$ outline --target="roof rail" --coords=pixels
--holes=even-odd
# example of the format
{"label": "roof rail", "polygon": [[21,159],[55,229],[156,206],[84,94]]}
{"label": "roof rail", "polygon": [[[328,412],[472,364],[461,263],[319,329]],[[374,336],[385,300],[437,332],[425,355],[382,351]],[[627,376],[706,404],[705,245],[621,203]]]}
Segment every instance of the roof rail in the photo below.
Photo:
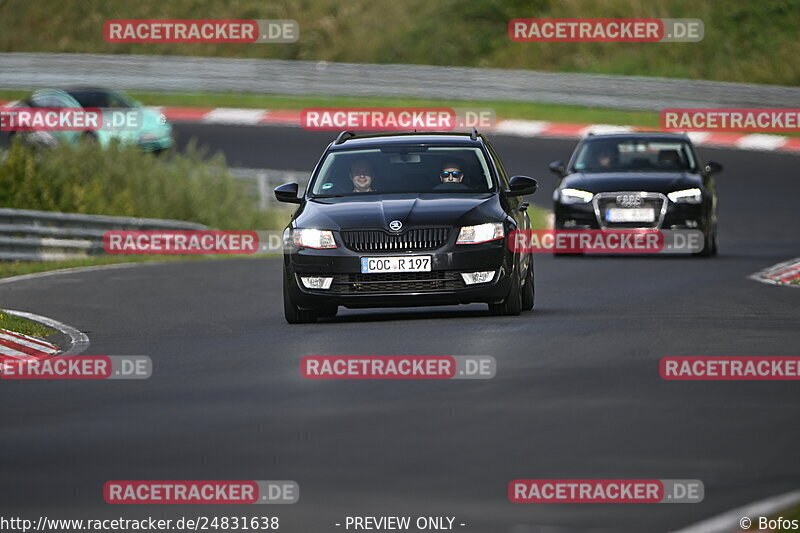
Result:
{"label": "roof rail", "polygon": [[474,127],[472,127],[470,137],[471,140],[477,140],[478,136],[478,132],[476,128]]}
{"label": "roof rail", "polygon": [[347,140],[356,136],[354,132],[350,131],[342,131],[337,137],[334,143],[336,145],[342,144],[343,143]]}

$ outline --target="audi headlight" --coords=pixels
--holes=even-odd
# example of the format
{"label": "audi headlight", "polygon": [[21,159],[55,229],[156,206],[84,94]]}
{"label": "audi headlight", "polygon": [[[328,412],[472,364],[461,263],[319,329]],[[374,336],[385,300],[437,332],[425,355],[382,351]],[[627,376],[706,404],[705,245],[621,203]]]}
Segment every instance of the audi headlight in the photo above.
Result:
{"label": "audi headlight", "polygon": [[697,204],[702,202],[702,191],[698,188],[691,188],[689,189],[681,190],[672,192],[667,195],[670,200],[675,203],[684,203]]}
{"label": "audi headlight", "polygon": [[594,193],[577,189],[569,188],[560,189],[560,202],[563,204],[569,204],[588,203],[593,199]]}
{"label": "audi headlight", "polygon": [[336,248],[337,246],[332,231],[315,229],[295,229],[292,233],[292,241],[294,245],[303,247],[319,249]]}
{"label": "audi headlight", "polygon": [[504,228],[502,223],[485,223],[479,225],[462,227],[459,234],[456,244],[475,244],[500,239],[504,237]]}

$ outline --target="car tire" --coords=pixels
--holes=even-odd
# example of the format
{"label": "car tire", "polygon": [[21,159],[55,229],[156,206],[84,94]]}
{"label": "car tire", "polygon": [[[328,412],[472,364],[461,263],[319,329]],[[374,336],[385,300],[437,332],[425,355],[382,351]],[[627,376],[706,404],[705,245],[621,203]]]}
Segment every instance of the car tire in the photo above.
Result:
{"label": "car tire", "polygon": [[535,292],[533,268],[533,259],[531,255],[528,269],[526,274],[524,283],[522,287],[521,306],[523,311],[529,311],[534,308],[535,300]]}
{"label": "car tire", "polygon": [[498,304],[489,304],[489,308],[491,313],[498,316],[515,316],[520,314],[522,309],[522,292],[519,278],[517,273],[513,273],[511,277],[512,280],[510,289],[508,294],[503,302]]}
{"label": "car tire", "polygon": [[308,323],[312,323],[316,322],[318,314],[316,310],[304,310],[299,308],[295,303],[292,297],[289,285],[292,282],[284,276],[283,289],[283,293],[284,313],[286,321],[291,324]]}
{"label": "car tire", "polygon": [[718,251],[717,242],[717,236],[716,229],[712,229],[708,234],[704,234],[704,245],[703,250],[693,255],[699,257],[711,257],[716,256]]}

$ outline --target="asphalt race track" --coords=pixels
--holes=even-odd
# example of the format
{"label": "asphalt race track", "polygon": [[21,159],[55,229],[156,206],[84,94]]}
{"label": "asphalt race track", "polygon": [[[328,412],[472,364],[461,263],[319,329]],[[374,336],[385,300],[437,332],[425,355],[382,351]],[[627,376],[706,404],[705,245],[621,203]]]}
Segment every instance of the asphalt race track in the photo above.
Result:
{"label": "asphalt race track", "polygon": [[[720,207],[720,256],[712,259],[652,257],[562,258],[536,256],[537,308],[518,317],[491,317],[483,305],[395,310],[343,310],[337,319],[290,327],[282,317],[279,259],[210,260],[127,267],[61,275],[0,285],[1,306],[44,314],[87,332],[92,342],[87,354],[152,356],[155,375],[147,381],[1,381],[0,506],[25,517],[80,518],[163,516],[278,515],[284,532],[334,533],[346,515],[450,515],[470,533],[668,532],[743,504],[800,487],[798,382],[668,382],[659,378],[658,361],[663,356],[738,355],[800,355],[800,290],[766,285],[747,279],[748,274],[800,254],[798,212],[800,156],[700,148],[701,156],[726,165],[717,179]],[[301,487],[300,503],[292,506],[109,506],[102,501],[102,484],[112,479],[294,479]],[[508,481],[519,478],[701,479],[705,484],[705,500],[701,504],[563,505],[511,504],[506,495]],[[312,355],[494,355],[498,374],[493,380],[417,381],[309,381],[299,377],[300,357]],[[177,125],[177,135],[223,151],[233,166],[310,170],[334,134],[305,132],[297,128]],[[534,203],[548,207],[555,181],[547,171],[547,162],[568,157],[576,141],[497,137],[492,140],[510,171],[541,179]]]}

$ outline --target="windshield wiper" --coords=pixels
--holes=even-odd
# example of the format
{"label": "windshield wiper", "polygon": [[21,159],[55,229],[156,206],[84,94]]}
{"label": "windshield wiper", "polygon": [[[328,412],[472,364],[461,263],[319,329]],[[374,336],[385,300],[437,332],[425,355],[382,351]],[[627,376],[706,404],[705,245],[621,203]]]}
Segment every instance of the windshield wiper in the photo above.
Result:
{"label": "windshield wiper", "polygon": [[313,198],[338,198],[348,196],[346,195],[337,194],[335,195],[315,195],[311,197]]}

